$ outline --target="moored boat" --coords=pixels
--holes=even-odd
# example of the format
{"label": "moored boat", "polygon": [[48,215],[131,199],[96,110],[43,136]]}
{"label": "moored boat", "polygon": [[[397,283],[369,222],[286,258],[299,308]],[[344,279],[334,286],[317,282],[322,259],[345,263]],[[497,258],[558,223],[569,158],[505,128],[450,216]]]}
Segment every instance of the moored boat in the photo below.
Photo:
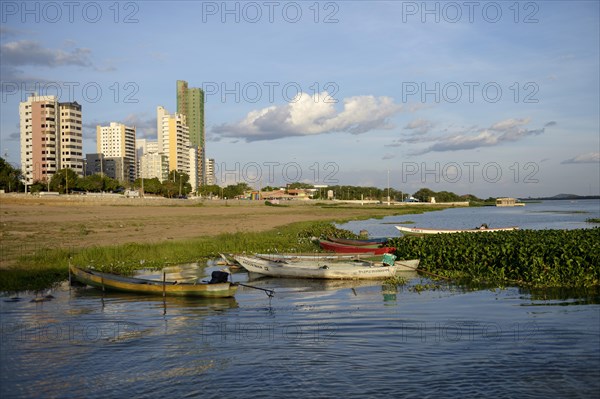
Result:
{"label": "moored boat", "polygon": [[234,255],[234,259],[250,272],[257,273],[268,276],[277,277],[302,278],[325,279],[384,279],[395,275],[396,273],[404,271],[414,271],[418,266],[420,260],[393,261],[389,264],[368,262],[364,261],[354,262],[301,261],[299,262],[275,261],[247,255]]}
{"label": "moored boat", "polygon": [[371,252],[377,255],[394,252],[396,248],[392,247],[383,247],[377,246],[374,248],[370,246],[358,246],[346,245],[333,242],[325,240],[319,240],[319,244],[322,249],[339,253],[364,253]]}
{"label": "moored boat", "polygon": [[382,238],[360,239],[349,239],[333,237],[328,236],[327,241],[333,242],[346,245],[361,246],[373,246],[375,247],[383,245],[388,241],[388,238]]}
{"label": "moored boat", "polygon": [[322,260],[328,260],[332,261],[339,260],[368,259],[367,258],[378,256],[373,252],[343,253],[321,252],[316,252],[312,253],[306,252],[304,253],[256,253],[255,256],[271,260],[289,260],[293,261],[300,260],[307,260],[311,261]]}
{"label": "moored boat", "polygon": [[238,288],[237,284],[222,281],[211,283],[193,283],[151,280],[105,273],[89,269],[83,269],[69,264],[69,269],[71,277],[84,284],[97,288],[116,291],[146,294],[152,294],[168,296],[182,296],[195,297],[216,298],[233,297]]}
{"label": "moored boat", "polygon": [[435,234],[458,233],[465,233],[463,232],[471,233],[490,232],[507,231],[518,230],[520,227],[516,226],[497,228],[490,228],[483,224],[480,228],[470,229],[442,229],[422,228],[418,228],[399,226],[395,226],[399,231],[405,235],[428,235]]}

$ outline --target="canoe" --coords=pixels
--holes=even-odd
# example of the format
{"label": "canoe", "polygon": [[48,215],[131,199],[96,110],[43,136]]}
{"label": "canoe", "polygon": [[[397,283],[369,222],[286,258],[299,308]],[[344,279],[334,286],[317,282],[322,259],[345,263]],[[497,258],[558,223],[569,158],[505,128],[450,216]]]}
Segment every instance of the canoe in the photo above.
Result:
{"label": "canoe", "polygon": [[174,296],[184,296],[193,297],[216,298],[233,297],[238,288],[237,284],[227,282],[210,284],[211,283],[184,283],[169,281],[162,281],[143,279],[132,277],[121,276],[88,269],[82,269],[72,265],[68,265],[71,277],[80,282],[87,285],[102,289],[125,292]]}
{"label": "canoe", "polygon": [[327,237],[327,241],[333,242],[346,245],[359,246],[376,246],[374,247],[380,246],[384,244],[388,241],[388,238],[383,238],[361,239],[350,239],[331,237]]}
{"label": "canoe", "polygon": [[345,253],[319,252],[311,253],[305,252],[307,253],[256,253],[255,256],[271,260],[310,260],[314,261],[319,260],[344,260],[363,259],[378,256],[373,252]]}
{"label": "canoe", "polygon": [[405,235],[429,235],[433,234],[456,233],[462,233],[466,232],[471,233],[489,232],[508,231],[517,230],[520,228],[516,226],[497,228],[489,228],[465,229],[442,229],[420,228],[415,228],[400,226],[394,226]]}
{"label": "canoe", "polygon": [[396,248],[392,247],[385,247],[373,248],[366,246],[354,246],[341,244],[325,240],[319,240],[319,244],[322,249],[339,253],[362,253],[371,252],[377,255],[394,252]]}
{"label": "canoe", "polygon": [[234,259],[250,272],[275,277],[303,278],[322,279],[384,279],[396,275],[396,273],[406,271],[414,271],[418,266],[419,260],[396,261],[393,266],[386,266],[381,263],[363,262],[329,262],[325,261],[313,262],[308,261],[298,262],[276,261],[269,260],[247,255],[234,255]]}

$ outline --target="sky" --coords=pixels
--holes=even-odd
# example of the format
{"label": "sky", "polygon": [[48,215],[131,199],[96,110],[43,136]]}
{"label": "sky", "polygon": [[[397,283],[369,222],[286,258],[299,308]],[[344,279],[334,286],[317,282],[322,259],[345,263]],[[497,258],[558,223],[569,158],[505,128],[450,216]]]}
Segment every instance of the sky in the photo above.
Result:
{"label": "sky", "polygon": [[41,95],[57,95],[60,101],[77,101],[83,107],[84,153],[96,153],[95,127],[114,121],[136,126],[138,138],[156,139],[156,106],[176,112],[176,80],[205,89],[206,156],[215,159],[217,181],[223,185],[246,181],[251,187],[273,186],[300,181],[311,184],[391,187],[411,194],[424,187],[481,197],[535,197],[569,193],[581,195],[600,195],[600,30],[600,2],[596,1],[416,1],[169,1],[101,1],[43,2],[2,1],[0,22],[0,155],[19,168],[19,103],[34,91]]}

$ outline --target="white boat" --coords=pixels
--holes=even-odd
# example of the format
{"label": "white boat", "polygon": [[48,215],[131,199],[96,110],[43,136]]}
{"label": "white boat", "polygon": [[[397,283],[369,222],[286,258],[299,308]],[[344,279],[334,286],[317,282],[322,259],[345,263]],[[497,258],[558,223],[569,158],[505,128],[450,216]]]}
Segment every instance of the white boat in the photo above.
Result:
{"label": "white boat", "polygon": [[400,226],[394,226],[405,235],[428,235],[435,234],[458,233],[462,233],[466,232],[471,233],[489,232],[508,231],[517,230],[520,228],[516,226],[497,228],[490,228],[486,226],[483,226],[479,228],[471,229],[443,229],[421,228],[416,228]]}
{"label": "white boat", "polygon": [[276,277],[305,278],[328,279],[384,279],[396,275],[396,273],[404,271],[414,271],[418,266],[420,260],[410,260],[396,261],[391,265],[380,263],[361,261],[335,261],[321,260],[317,261],[301,260],[294,261],[282,260],[270,260],[254,256],[244,255],[233,255],[234,259],[250,272]]}
{"label": "white boat", "polygon": [[376,255],[373,253],[341,253],[319,252],[311,253],[308,252],[304,253],[257,253],[255,256],[269,260],[276,260],[299,261],[303,260],[312,261],[332,261],[345,260],[347,261],[360,259],[364,259],[368,260],[372,258],[380,259],[382,255]]}

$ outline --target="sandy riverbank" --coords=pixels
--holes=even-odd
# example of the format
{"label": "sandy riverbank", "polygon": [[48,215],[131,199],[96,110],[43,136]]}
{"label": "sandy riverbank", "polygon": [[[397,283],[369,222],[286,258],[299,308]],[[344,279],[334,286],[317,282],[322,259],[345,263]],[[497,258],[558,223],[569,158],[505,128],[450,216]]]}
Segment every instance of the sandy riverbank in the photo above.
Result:
{"label": "sandy riverbank", "polygon": [[3,195],[0,199],[0,268],[12,266],[20,255],[31,253],[42,248],[77,248],[128,243],[149,243],[216,235],[229,232],[263,231],[298,221],[346,220],[406,213],[410,209],[375,205],[342,205],[332,206],[322,202],[290,201],[279,207],[269,206],[257,201],[230,201],[105,198],[86,198],[82,196],[39,197]]}

